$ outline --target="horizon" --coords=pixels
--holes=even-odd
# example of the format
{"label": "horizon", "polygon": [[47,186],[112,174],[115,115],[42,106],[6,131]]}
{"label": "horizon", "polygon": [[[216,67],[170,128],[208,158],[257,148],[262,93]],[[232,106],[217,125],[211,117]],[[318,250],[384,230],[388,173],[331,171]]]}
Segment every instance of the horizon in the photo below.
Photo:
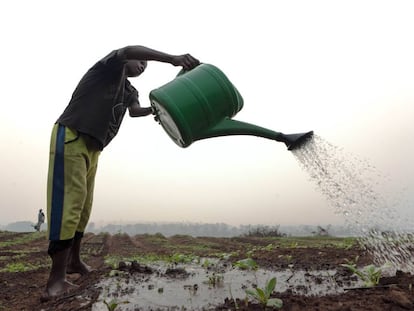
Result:
{"label": "horizon", "polygon": [[[161,234],[167,237],[178,235],[203,236],[220,237],[228,237],[248,235],[263,235],[276,237],[277,236],[283,237],[294,236],[322,236],[343,237],[350,236],[357,237],[358,235],[345,225],[333,225],[329,224],[325,225],[309,225],[305,224],[295,225],[261,225],[243,224],[236,226],[223,223],[192,223],[188,222],[160,223],[153,223],[110,223],[98,225],[94,223],[90,223],[85,232],[97,234],[103,233],[116,234],[126,234],[130,236],[139,235],[154,235]],[[37,232],[33,228],[33,223],[28,221],[21,221],[8,224],[7,226],[0,225],[0,231],[10,232],[31,233]],[[40,232],[47,233],[47,224],[43,224],[40,229]],[[32,230],[27,230],[32,227]]]}

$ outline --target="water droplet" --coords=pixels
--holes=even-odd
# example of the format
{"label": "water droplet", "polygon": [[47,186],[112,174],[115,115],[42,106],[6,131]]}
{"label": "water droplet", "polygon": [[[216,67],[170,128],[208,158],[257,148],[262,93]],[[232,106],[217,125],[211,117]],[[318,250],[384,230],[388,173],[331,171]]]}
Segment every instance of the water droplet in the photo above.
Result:
{"label": "water droplet", "polygon": [[[390,180],[389,176],[382,174],[366,159],[360,159],[354,155],[348,154],[341,148],[336,147],[319,136],[315,135],[307,144],[293,153],[303,170],[307,172],[315,186],[325,197],[336,213],[344,215],[349,228],[356,233],[367,250],[371,252],[376,262],[382,264],[389,263],[398,269],[409,272],[414,272],[413,265],[411,261],[408,249],[412,248],[412,239],[407,239],[408,235],[398,231],[401,227],[409,228],[409,219],[405,225],[396,212],[397,202],[393,202],[384,195],[384,183]],[[409,255],[401,256],[405,253]]]}

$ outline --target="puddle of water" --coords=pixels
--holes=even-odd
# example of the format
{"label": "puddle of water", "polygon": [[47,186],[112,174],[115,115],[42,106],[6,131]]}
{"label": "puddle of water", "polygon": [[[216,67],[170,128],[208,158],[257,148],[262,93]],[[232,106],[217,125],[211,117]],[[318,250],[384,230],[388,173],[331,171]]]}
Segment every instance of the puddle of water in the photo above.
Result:
{"label": "puddle of water", "polygon": [[[393,271],[397,269],[408,272],[414,272],[411,250],[413,246],[412,239],[409,239],[403,228],[409,228],[407,220],[397,215],[396,208],[400,203],[398,197],[391,198],[391,195],[386,195],[386,184],[389,178],[382,174],[368,161],[347,153],[316,135],[301,148],[293,151],[294,155],[319,190],[327,199],[336,212],[345,216],[345,221],[350,228],[361,237],[360,241],[372,254],[377,265],[389,264]],[[389,234],[384,234],[385,230]]]}
{"label": "puddle of water", "polygon": [[[259,288],[264,288],[266,283],[273,277],[277,278],[276,292],[282,292],[288,289],[295,293],[307,295],[321,295],[341,293],[348,287],[361,286],[361,282],[348,280],[347,282],[337,281],[335,270],[312,271],[293,270],[276,271],[261,269],[254,271],[245,271],[233,268],[220,261],[216,261],[214,269],[206,269],[197,264],[176,265],[175,269],[183,269],[188,273],[184,276],[169,277],[166,273],[165,265],[151,266],[156,272],[149,275],[141,274],[128,274],[127,276],[111,277],[96,285],[103,289],[97,303],[93,304],[92,311],[104,310],[106,307],[102,301],[108,302],[113,299],[120,303],[117,310],[206,310],[213,309],[218,305],[222,304],[226,298],[233,299],[246,299],[245,289],[252,289],[257,284]],[[213,262],[213,258],[208,261]]]}

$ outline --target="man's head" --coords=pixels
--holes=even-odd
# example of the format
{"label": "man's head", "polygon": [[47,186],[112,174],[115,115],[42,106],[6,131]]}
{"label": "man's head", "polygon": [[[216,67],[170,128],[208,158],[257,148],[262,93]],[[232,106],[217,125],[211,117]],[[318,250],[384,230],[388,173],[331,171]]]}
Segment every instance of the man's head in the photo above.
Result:
{"label": "man's head", "polygon": [[128,60],[128,61],[125,66],[126,70],[126,75],[129,77],[136,77],[143,73],[145,70],[147,66],[147,61],[135,60]]}

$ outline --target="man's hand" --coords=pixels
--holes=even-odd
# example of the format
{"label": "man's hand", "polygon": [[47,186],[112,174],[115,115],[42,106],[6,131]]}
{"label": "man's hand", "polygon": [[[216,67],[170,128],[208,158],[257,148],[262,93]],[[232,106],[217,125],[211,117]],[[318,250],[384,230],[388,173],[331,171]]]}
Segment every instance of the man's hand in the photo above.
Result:
{"label": "man's hand", "polygon": [[174,56],[172,61],[171,63],[175,66],[181,66],[186,70],[190,70],[199,65],[200,63],[200,61],[189,54],[186,54],[182,55]]}
{"label": "man's hand", "polygon": [[123,48],[119,50],[120,55],[128,60],[145,60],[150,61],[152,60],[169,63],[175,66],[182,66],[186,70],[190,70],[199,65],[200,61],[189,54],[179,55],[173,55],[169,54],[142,46],[128,46]]}

